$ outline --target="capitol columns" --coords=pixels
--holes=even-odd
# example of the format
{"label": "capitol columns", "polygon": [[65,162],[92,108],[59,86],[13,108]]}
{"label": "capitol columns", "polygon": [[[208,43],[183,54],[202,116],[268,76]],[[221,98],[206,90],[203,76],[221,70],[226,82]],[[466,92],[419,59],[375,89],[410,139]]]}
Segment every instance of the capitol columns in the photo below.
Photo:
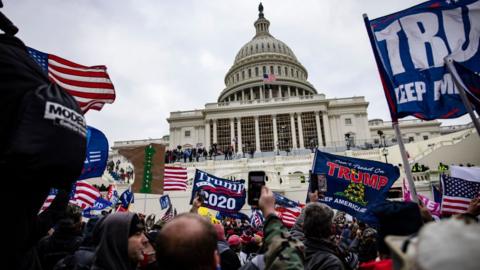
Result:
{"label": "capitol columns", "polygon": [[217,140],[217,119],[213,119],[212,122],[213,120],[213,142],[211,142],[215,144],[218,143]]}
{"label": "capitol columns", "polygon": [[264,89],[263,88],[265,87],[261,86],[259,88],[259,94],[260,100],[263,100],[264,98]]}
{"label": "capitol columns", "polygon": [[323,124],[325,136],[325,144],[327,147],[329,142],[331,145],[330,127],[327,111],[322,111],[323,120]]}
{"label": "capitol columns", "polygon": [[254,116],[255,124],[255,140],[256,148],[255,152],[259,153],[260,151],[261,153],[260,144],[260,139],[259,122],[259,116]]}
{"label": "capitol columns", "polygon": [[292,146],[293,150],[295,150],[299,147],[297,146],[296,133],[295,124],[294,113],[290,113],[291,127],[291,132]]}
{"label": "capitol columns", "polygon": [[210,143],[211,145],[210,138],[210,121],[208,118],[205,123],[205,144],[204,146],[207,151],[210,149]]}
{"label": "capitol columns", "polygon": [[319,111],[315,111],[316,130],[317,134],[317,145],[319,148],[323,141],[323,145],[327,145],[326,144],[322,138],[321,128],[320,123],[320,113]]}
{"label": "capitol columns", "polygon": [[242,139],[241,119],[241,118],[242,117],[238,117],[237,120],[237,137],[238,153],[241,154],[243,152]]}
{"label": "capitol columns", "polygon": [[232,145],[233,151],[234,153],[236,149],[235,148],[235,137],[234,122],[234,118],[230,118],[230,135],[231,139],[230,141],[230,145]]}
{"label": "capitol columns", "polygon": [[300,143],[299,147],[300,149],[304,149],[305,148],[304,143],[303,129],[301,116],[301,112],[297,113],[298,130],[299,132],[299,143]]}
{"label": "capitol columns", "polygon": [[242,101],[245,101],[245,92],[246,91],[242,90]]}
{"label": "capitol columns", "polygon": [[279,147],[278,136],[278,131],[277,126],[276,115],[274,114],[273,113],[272,118],[273,131],[274,145],[274,151],[278,151]]}

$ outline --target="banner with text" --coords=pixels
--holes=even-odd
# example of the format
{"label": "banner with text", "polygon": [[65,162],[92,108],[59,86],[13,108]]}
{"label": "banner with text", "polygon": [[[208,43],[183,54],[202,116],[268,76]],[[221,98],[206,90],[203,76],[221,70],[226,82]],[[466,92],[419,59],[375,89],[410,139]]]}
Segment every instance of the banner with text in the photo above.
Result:
{"label": "banner with text", "polygon": [[405,10],[366,22],[390,111],[393,121],[411,115],[421,119],[455,118],[467,113],[451,75],[446,68],[444,58],[450,56],[455,60],[475,72],[480,72],[480,54],[479,50],[480,32],[480,4],[479,0],[447,1],[432,0],[415,6]]}
{"label": "banner with text", "polygon": [[388,164],[380,162],[334,155],[317,150],[313,164],[312,173],[316,175],[322,175],[326,177],[327,183],[327,190],[324,194],[324,198],[321,201],[334,208],[347,213],[367,223],[372,224],[376,224],[376,218],[370,213],[369,209],[378,203],[384,201],[390,188],[400,175],[398,167]]}
{"label": "banner with text", "polygon": [[217,177],[200,170],[196,170],[190,203],[191,205],[194,198],[199,191],[203,190],[206,195],[204,202],[205,207],[225,213],[236,213],[242,208],[245,203],[246,196],[245,185],[245,180],[238,180],[232,181]]}

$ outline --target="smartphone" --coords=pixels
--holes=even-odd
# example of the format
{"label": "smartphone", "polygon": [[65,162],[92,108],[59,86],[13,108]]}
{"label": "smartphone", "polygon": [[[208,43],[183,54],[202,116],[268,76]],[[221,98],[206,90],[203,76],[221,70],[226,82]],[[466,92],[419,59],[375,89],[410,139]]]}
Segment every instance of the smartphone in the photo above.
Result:
{"label": "smartphone", "polygon": [[258,206],[258,202],[261,194],[262,185],[263,187],[265,184],[266,175],[264,171],[250,171],[248,175],[248,204],[252,206]]}
{"label": "smartphone", "polygon": [[319,173],[321,174],[313,174],[311,175],[311,179],[310,192],[314,192],[317,191],[322,192],[326,192],[327,190],[327,182],[326,175],[323,173]]}
{"label": "smartphone", "polygon": [[317,189],[320,192],[326,192],[327,190],[327,181],[326,174],[322,173],[316,175]]}

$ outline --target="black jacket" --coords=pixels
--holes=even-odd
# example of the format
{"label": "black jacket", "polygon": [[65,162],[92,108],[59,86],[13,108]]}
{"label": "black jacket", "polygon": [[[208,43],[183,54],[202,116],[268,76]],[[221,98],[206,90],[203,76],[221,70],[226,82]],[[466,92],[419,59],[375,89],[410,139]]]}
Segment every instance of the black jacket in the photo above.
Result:
{"label": "black jacket", "polygon": [[334,243],[324,239],[307,238],[305,242],[305,256],[306,254],[305,263],[305,270],[321,270],[325,269],[332,270],[344,270],[345,268],[343,263],[341,259],[339,258],[337,249]]}
{"label": "black jacket", "polygon": [[218,250],[220,254],[221,268],[223,270],[236,270],[240,268],[241,264],[239,259],[237,255],[229,246],[225,241],[218,241]]}

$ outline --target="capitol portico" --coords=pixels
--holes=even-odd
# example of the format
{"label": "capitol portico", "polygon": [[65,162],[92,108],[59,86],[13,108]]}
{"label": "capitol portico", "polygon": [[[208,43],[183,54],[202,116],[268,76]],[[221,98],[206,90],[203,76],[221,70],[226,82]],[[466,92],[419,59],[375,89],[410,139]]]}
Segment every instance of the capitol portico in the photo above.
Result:
{"label": "capitol portico", "polygon": [[334,99],[327,99],[324,94],[318,93],[314,86],[308,82],[308,70],[301,64],[293,52],[287,45],[270,34],[270,22],[265,18],[262,5],[259,5],[259,17],[254,24],[256,32],[252,40],[246,43],[238,52],[232,66],[225,75],[225,87],[221,92],[216,103],[207,103],[204,109],[199,110],[172,112],[167,120],[170,125],[169,144],[171,148],[179,145],[185,148],[202,146],[208,149],[215,144],[218,150],[222,151],[231,146],[236,153],[291,151],[318,146],[325,148],[345,144],[346,139],[351,144],[368,140],[371,136],[368,124],[367,110],[368,104],[363,97],[353,97]]}

